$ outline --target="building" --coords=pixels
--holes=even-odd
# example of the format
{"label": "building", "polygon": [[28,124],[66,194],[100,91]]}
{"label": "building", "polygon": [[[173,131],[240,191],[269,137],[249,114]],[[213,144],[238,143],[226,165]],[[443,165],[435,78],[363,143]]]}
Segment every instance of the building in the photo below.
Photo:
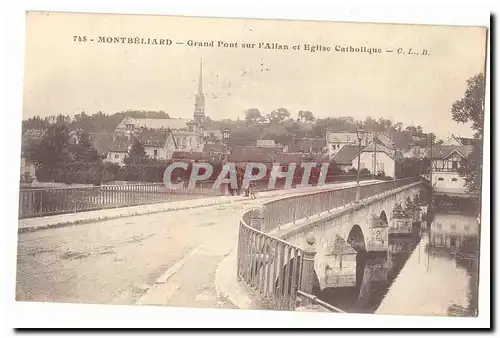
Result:
{"label": "building", "polygon": [[[379,144],[375,147],[372,143],[361,151],[360,155],[360,169],[368,169],[372,173],[378,174],[382,173],[386,176],[394,178],[395,177],[396,159],[396,154],[395,150],[384,146]],[[356,155],[352,162],[352,167],[357,168],[358,155]]]}
{"label": "building", "polygon": [[326,152],[326,142],[324,138],[293,138],[293,140],[284,146],[283,152],[296,153],[303,153],[318,154],[322,154]]}
{"label": "building", "polygon": [[346,171],[350,170],[352,168],[357,168],[357,162],[353,167],[353,161],[359,153],[359,146],[355,145],[348,144],[343,146],[333,157],[332,161],[333,160],[341,170]]}
{"label": "building", "polygon": [[204,130],[205,112],[205,100],[202,87],[202,66],[200,62],[200,67],[198,91],[195,97],[193,119],[168,118],[164,119],[146,118],[139,118],[125,117],[118,125],[112,135],[94,135],[94,143],[99,152],[104,156],[106,161],[123,165],[130,146],[135,138],[143,145],[146,154],[151,158],[159,160],[167,160],[172,159],[174,152],[182,152],[195,153],[202,152],[206,142],[216,143],[222,136],[219,130]]}
{"label": "building", "polygon": [[104,161],[110,163],[119,164],[117,165],[123,166],[131,144],[128,139],[123,139],[115,138],[110,144]]}
{"label": "building", "polygon": [[272,163],[276,162],[278,158],[277,155],[282,152],[282,149],[277,147],[267,147],[245,146],[232,146],[230,149],[229,162],[237,164],[245,165],[248,163],[263,163],[270,167],[272,166]]}
{"label": "building", "polygon": [[[125,117],[118,125],[115,129],[115,134],[120,135],[125,135],[131,138],[144,131],[155,130],[160,130],[165,131],[170,130],[175,132],[175,137],[179,137],[178,146],[188,148],[189,140],[195,133],[197,137],[197,141],[209,136],[205,133],[203,125],[205,118],[205,100],[202,85],[202,66],[200,62],[200,68],[198,90],[195,96],[193,119],[171,118],[162,119],[150,118],[139,118]],[[210,131],[215,136],[216,132]]]}
{"label": "building", "polygon": [[118,125],[115,130],[115,133],[119,135],[126,135],[130,137],[135,135],[141,131],[153,129],[154,130],[158,130],[162,129],[165,130],[169,129],[174,130],[183,130],[188,128],[188,123],[191,121],[187,119],[180,119],[172,118],[166,119],[144,118],[139,118],[125,117]]}
{"label": "building", "polygon": [[401,152],[403,158],[420,158],[420,159],[428,156],[428,151],[427,147],[423,147],[419,145],[412,145],[407,148]]}
{"label": "building", "polygon": [[[332,158],[346,145],[356,146],[360,145],[356,133],[346,132],[326,132],[326,140],[327,152],[330,158]],[[361,142],[361,146],[365,147],[371,142],[373,135],[370,133],[365,133],[365,134]]]}
{"label": "building", "polygon": [[459,175],[458,170],[462,164],[462,160],[467,158],[468,154],[472,151],[473,147],[469,145],[468,146],[460,145],[443,145],[441,146],[434,146],[431,151],[432,171],[432,180],[433,192],[438,195],[459,196],[463,196],[467,194],[465,186],[465,180]]}
{"label": "building", "polygon": [[[342,170],[347,171],[358,168],[358,155],[359,157],[359,170],[367,169],[372,173],[378,174],[383,172],[386,176],[395,177],[395,170],[397,159],[397,152],[391,140],[382,135],[378,135],[374,138],[371,136],[372,141],[367,145],[361,147],[361,153],[360,150],[359,145],[348,144],[341,147],[340,151],[334,155],[333,160],[339,167]],[[376,140],[376,147],[373,140]]]}
{"label": "building", "polygon": [[466,138],[461,137],[453,134],[451,134],[448,138],[443,144],[443,145],[452,146],[479,146],[481,141],[480,139]]}

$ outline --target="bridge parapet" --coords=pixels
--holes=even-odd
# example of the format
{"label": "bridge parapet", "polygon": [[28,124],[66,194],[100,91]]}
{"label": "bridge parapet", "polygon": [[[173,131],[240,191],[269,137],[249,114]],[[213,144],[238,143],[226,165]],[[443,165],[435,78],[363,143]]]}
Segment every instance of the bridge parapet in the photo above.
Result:
{"label": "bridge parapet", "polygon": [[103,209],[156,203],[174,201],[183,198],[188,198],[193,195],[208,196],[219,196],[220,192],[211,188],[211,186],[203,186],[190,189],[186,188],[170,189],[166,187],[163,183],[141,183],[139,184],[115,185],[106,185],[87,187],[32,188],[30,189],[21,189],[19,197],[19,219],[26,218]]}
{"label": "bridge parapet", "polygon": [[[259,230],[262,226],[262,212],[258,209],[254,209],[245,212],[240,220],[237,259],[237,280],[243,280],[250,289],[265,303],[272,308],[278,310],[293,310],[296,306],[298,286],[302,284],[302,272],[305,252],[301,248],[276,237],[271,236]],[[314,271],[314,257],[306,270]],[[312,256],[309,251],[307,257]]]}
{"label": "bridge parapet", "polygon": [[[395,195],[406,189],[412,189],[421,182],[421,178],[412,178],[361,186],[361,204],[355,204],[356,188],[347,188],[336,190],[327,190],[277,199],[264,204],[261,208],[245,212],[240,221],[238,249],[238,279],[243,281],[274,309],[295,309],[299,290],[308,294],[312,293],[313,282],[319,285],[345,283],[350,285],[356,280],[352,268],[348,263],[353,260],[344,259],[346,255],[353,254],[348,248],[368,249],[378,251],[388,249],[388,230],[387,217],[372,216],[369,228],[371,246],[367,248],[363,239],[350,238],[339,254],[328,249],[333,247],[329,240],[330,236],[324,236],[326,227],[334,228],[338,221],[342,224],[348,222],[343,215],[353,211],[357,212],[378,199],[384,199],[386,195]],[[321,220],[316,227],[307,225],[304,229],[300,223],[325,212],[333,212],[319,218],[329,218],[340,212],[332,224]],[[336,270],[342,270],[342,278],[337,278]],[[329,261],[324,260],[326,256],[331,256]],[[284,232],[278,230],[284,225]],[[289,224],[295,227],[288,229]]]}
{"label": "bridge parapet", "polygon": [[[293,223],[301,219],[307,219],[312,216],[327,212],[340,207],[348,207],[355,203],[357,187],[341,189],[321,191],[278,199],[264,204],[265,209],[264,213],[265,223],[264,231],[269,232],[286,224]],[[364,185],[360,186],[360,195],[362,201],[377,197],[392,190],[400,188],[409,184],[421,181],[421,178],[417,177]]]}

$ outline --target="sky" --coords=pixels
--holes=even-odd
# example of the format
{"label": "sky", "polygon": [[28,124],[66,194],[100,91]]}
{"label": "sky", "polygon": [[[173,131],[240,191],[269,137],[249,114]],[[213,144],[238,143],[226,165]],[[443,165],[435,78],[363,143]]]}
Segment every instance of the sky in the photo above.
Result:
{"label": "sky", "polygon": [[[203,59],[203,89],[206,105],[206,115],[216,119],[244,117],[245,109],[258,108],[264,115],[277,108],[287,108],[294,118],[299,110],[309,110],[317,117],[351,116],[363,120],[367,117],[391,119],[395,123],[400,121],[405,125],[418,125],[442,138],[453,132],[467,138],[474,134],[468,124],[458,124],[451,119],[451,104],[463,96],[468,78],[484,70],[486,30],[479,27],[464,27],[345,23],[275,20],[198,18],[133,15],[50,13],[29,12],[27,18],[23,118],[85,112],[91,114],[99,111],[110,113],[127,110],[163,110],[172,117],[191,118],[194,110],[194,96],[198,88],[199,66]],[[99,37],[152,38],[173,40],[173,45],[97,43]],[[187,45],[188,40],[239,43],[237,48],[196,47]],[[381,54],[335,52],[335,45],[383,49]],[[289,51],[258,48],[259,41],[289,45]],[[304,51],[304,44],[329,46],[333,51],[317,52]],[[408,55],[408,48],[420,52],[425,48],[429,55]],[[74,42],[75,36],[87,36],[87,42]],[[242,48],[242,42],[257,44],[255,48]],[[397,54],[398,47],[403,49],[406,55]],[[299,45],[302,50],[292,50],[293,45]]]}

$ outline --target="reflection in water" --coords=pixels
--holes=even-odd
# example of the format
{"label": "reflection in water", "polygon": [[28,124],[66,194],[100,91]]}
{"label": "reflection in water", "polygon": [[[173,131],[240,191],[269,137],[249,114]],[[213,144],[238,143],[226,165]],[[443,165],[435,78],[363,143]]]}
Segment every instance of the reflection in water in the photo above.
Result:
{"label": "reflection in water", "polygon": [[417,232],[407,236],[389,237],[389,251],[377,253],[358,252],[356,259],[356,287],[327,288],[317,293],[320,298],[347,312],[408,314],[433,315],[474,316],[477,312],[478,266],[478,226],[474,217],[457,214],[436,214],[427,232]]}

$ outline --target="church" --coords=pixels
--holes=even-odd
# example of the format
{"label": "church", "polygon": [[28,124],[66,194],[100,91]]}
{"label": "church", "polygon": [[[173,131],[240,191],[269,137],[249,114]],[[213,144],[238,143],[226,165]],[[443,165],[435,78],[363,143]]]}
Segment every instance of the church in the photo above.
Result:
{"label": "church", "polygon": [[205,117],[205,97],[203,93],[203,75],[202,62],[200,61],[198,88],[195,97],[193,119],[171,118],[162,119],[148,118],[138,118],[126,117],[119,123],[114,132],[112,144],[117,144],[116,148],[112,146],[108,153],[107,160],[118,164],[123,164],[123,159],[128,151],[128,147],[123,147],[123,140],[127,140],[138,139],[144,147],[147,154],[152,158],[162,160],[166,160],[171,159],[174,153],[184,152],[191,153],[197,153],[202,152],[207,139],[211,138],[221,139],[221,134],[219,130],[206,130],[204,125]]}

